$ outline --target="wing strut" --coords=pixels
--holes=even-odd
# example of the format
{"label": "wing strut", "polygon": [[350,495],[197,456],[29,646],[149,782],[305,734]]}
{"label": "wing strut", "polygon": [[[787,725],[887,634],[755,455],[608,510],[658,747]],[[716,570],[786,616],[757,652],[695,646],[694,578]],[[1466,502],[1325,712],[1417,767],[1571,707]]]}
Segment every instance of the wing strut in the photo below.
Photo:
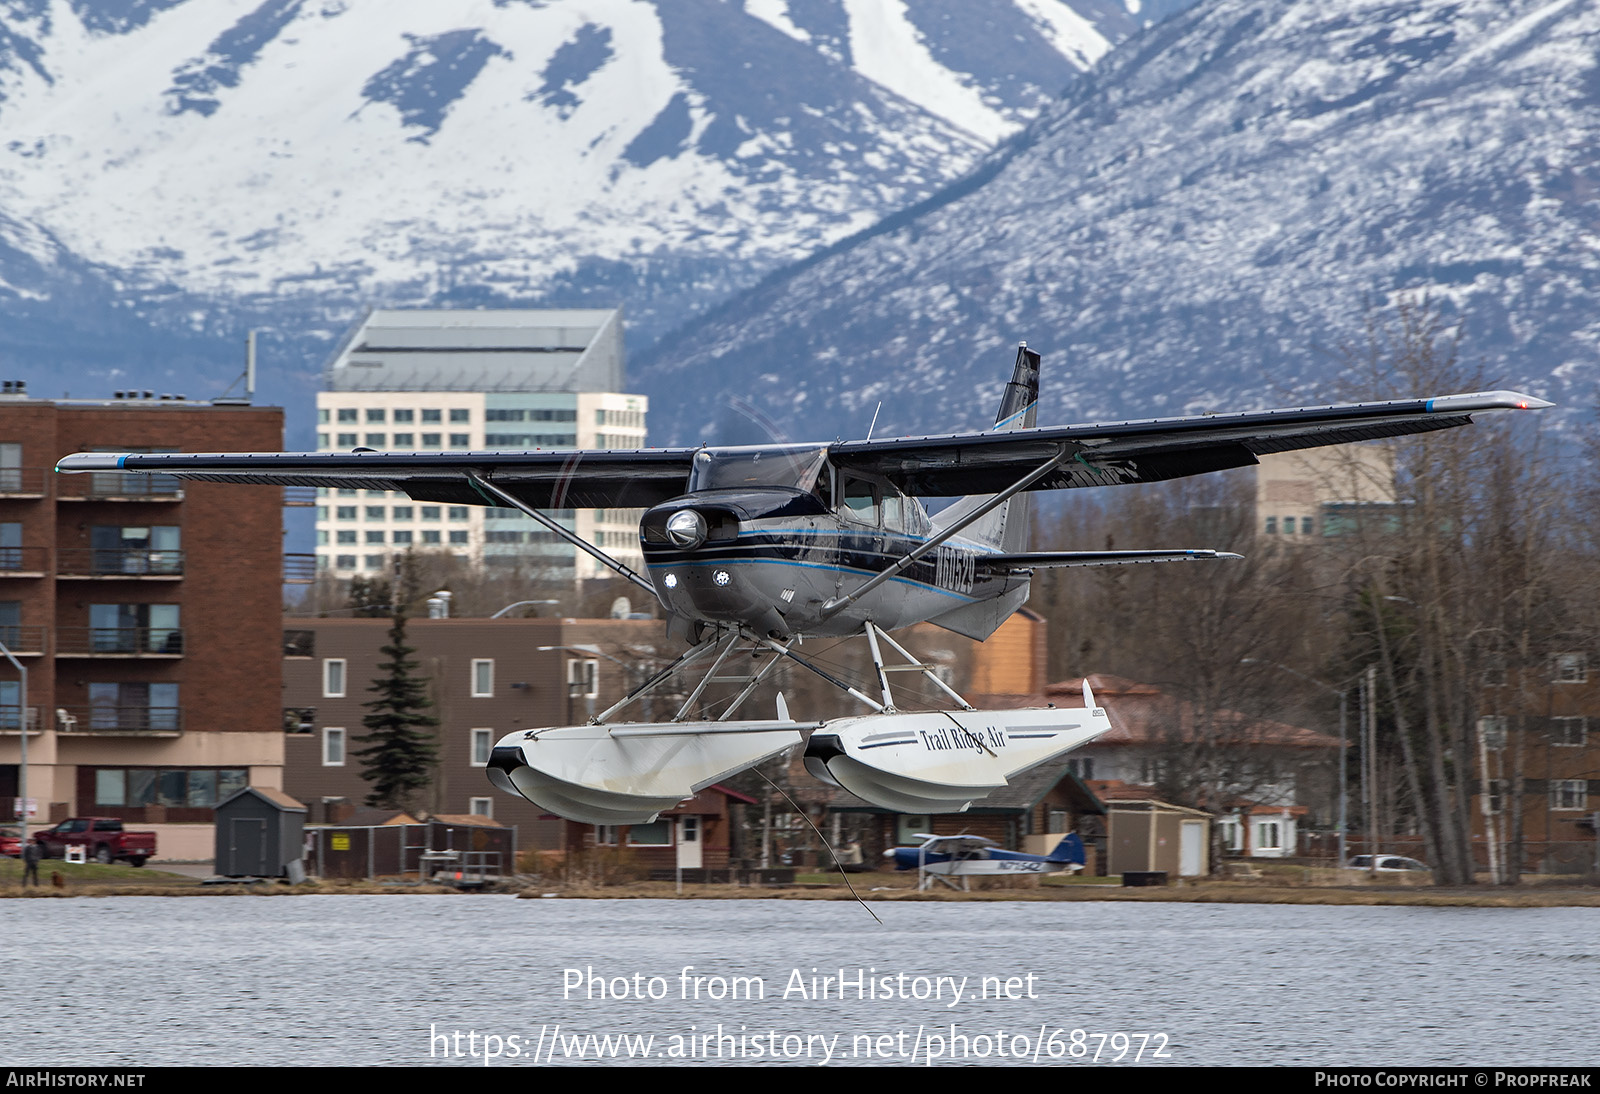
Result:
{"label": "wing strut", "polygon": [[656,591],[652,584],[625,565],[562,526],[557,522],[489,481],[477,470],[469,470],[466,475],[479,493],[520,511],[538,521],[553,532],[584,551],[603,564],[648,592],[652,598],[659,599]]}
{"label": "wing strut", "polygon": [[1063,445],[1056,455],[1005,489],[989,498],[986,502],[903,557],[846,596],[832,598],[822,605],[820,612],[822,619],[828,619],[859,598],[897,575],[960,531],[981,518],[1061,465],[1069,456],[1068,448]]}

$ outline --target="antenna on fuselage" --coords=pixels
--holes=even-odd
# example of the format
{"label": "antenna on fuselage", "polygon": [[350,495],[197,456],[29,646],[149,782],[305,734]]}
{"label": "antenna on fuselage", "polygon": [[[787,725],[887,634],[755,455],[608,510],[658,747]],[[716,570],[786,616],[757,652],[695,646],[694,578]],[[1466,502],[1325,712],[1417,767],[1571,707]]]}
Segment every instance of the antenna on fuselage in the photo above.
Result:
{"label": "antenna on fuselage", "polygon": [[867,434],[865,439],[870,441],[874,430],[876,421],[878,416],[881,411],[882,401],[880,400],[877,405]]}

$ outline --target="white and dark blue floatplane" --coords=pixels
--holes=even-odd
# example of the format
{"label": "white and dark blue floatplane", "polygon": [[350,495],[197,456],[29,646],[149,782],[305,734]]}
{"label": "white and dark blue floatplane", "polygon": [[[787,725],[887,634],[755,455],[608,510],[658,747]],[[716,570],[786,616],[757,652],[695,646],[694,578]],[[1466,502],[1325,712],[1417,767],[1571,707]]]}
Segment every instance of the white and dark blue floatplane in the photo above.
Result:
{"label": "white and dark blue floatplane", "polygon": [[[977,711],[887,633],[925,620],[981,641],[1026,602],[1034,570],[1238,558],[1206,548],[1032,553],[1027,545],[1030,491],[1155,482],[1255,464],[1258,455],[1466,426],[1477,413],[1549,406],[1541,400],[1507,391],[1303,408],[1056,426],[1036,425],[1040,355],[1021,347],[992,429],[979,432],[810,444],[616,450],[191,454],[75,454],[60,461],[59,472],[141,472],[199,481],[390,491],[420,501],[517,509],[655,597],[687,652],[586,725],[516,731],[497,742],[487,771],[493,785],[570,819],[599,824],[645,823],[714,782],[807,743],[807,768],[880,807],[919,814],[965,809],[1023,771],[1093,739],[1109,723],[1088,695],[1085,709]],[[736,714],[781,659],[826,678],[868,710],[862,717],[809,721],[791,718],[780,695],[773,719],[736,719]],[[643,507],[640,536],[647,574],[641,575],[559,523],[551,509]],[[870,644],[877,680],[858,688],[805,657],[799,643],[804,637],[860,635]],[[718,671],[754,651],[771,654],[713,719],[691,716]],[[668,679],[698,674],[676,716],[664,722],[627,722],[622,712]],[[943,697],[941,710],[899,709],[886,672],[919,671]],[[930,515],[919,497],[960,499]]]}
{"label": "white and dark blue floatplane", "polygon": [[1038,876],[1053,873],[1083,870],[1086,859],[1084,843],[1077,833],[1067,834],[1047,856],[1007,850],[991,839],[974,835],[929,835],[920,833],[915,837],[924,841],[920,845],[892,848],[884,853],[898,871],[918,870],[919,888],[928,889],[935,880],[956,887],[952,879],[961,879],[961,887],[966,887],[965,879],[974,877]]}

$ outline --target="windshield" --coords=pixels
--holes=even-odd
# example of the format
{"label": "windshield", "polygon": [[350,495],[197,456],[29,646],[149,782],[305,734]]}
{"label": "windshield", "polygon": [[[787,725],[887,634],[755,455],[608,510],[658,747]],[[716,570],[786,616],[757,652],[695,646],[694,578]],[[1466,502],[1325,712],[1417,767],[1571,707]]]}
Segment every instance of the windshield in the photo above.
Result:
{"label": "windshield", "polygon": [[743,489],[773,486],[789,487],[809,492],[816,488],[818,476],[826,462],[826,447],[812,445],[790,445],[705,449],[696,454],[688,488],[690,492],[714,489]]}

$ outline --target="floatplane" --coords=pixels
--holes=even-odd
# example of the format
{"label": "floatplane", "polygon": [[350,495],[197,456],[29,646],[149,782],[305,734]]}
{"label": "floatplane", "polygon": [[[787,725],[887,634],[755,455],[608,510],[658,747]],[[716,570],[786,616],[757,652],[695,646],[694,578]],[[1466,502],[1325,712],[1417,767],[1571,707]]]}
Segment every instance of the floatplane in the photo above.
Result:
{"label": "floatplane", "polygon": [[897,871],[918,870],[920,891],[931,888],[936,881],[952,888],[967,889],[970,877],[1028,876],[1082,870],[1086,862],[1085,844],[1077,833],[1068,833],[1047,856],[1007,850],[993,840],[972,834],[940,835],[917,833],[914,838],[924,841],[918,845],[892,848],[883,853]]}
{"label": "floatplane", "polygon": [[[1262,454],[1466,426],[1474,413],[1550,406],[1509,390],[1329,406],[1057,426],[1036,425],[1040,354],[1021,346],[991,430],[977,432],[804,444],[605,450],[191,454],[74,454],[59,461],[58,472],[142,472],[200,481],[394,491],[418,501],[517,509],[655,597],[687,651],[586,724],[512,732],[495,744],[486,774],[494,785],[561,816],[593,824],[645,824],[706,786],[802,745],[808,771],[882,808],[919,815],[966,810],[1022,772],[1104,734],[1111,723],[1086,686],[1083,709],[976,710],[888,633],[925,620],[981,641],[1024,604],[1035,569],[1223,560],[1239,556],[1207,548],[1035,553],[1027,550],[1029,492],[1153,482],[1251,465]],[[820,721],[795,720],[779,694],[775,719],[735,719],[749,697],[782,660],[797,664],[835,685],[867,709],[863,715]],[[640,530],[645,576],[565,528],[546,511],[575,507],[643,508]],[[804,637],[863,636],[877,673],[870,695],[804,656]],[[715,721],[690,717],[707,686],[738,651],[770,653]],[[663,723],[618,720],[627,707],[669,680],[700,674],[675,716]],[[894,671],[921,672],[939,691],[944,710],[901,710],[888,682]],[[931,516],[920,497],[959,499]]]}

